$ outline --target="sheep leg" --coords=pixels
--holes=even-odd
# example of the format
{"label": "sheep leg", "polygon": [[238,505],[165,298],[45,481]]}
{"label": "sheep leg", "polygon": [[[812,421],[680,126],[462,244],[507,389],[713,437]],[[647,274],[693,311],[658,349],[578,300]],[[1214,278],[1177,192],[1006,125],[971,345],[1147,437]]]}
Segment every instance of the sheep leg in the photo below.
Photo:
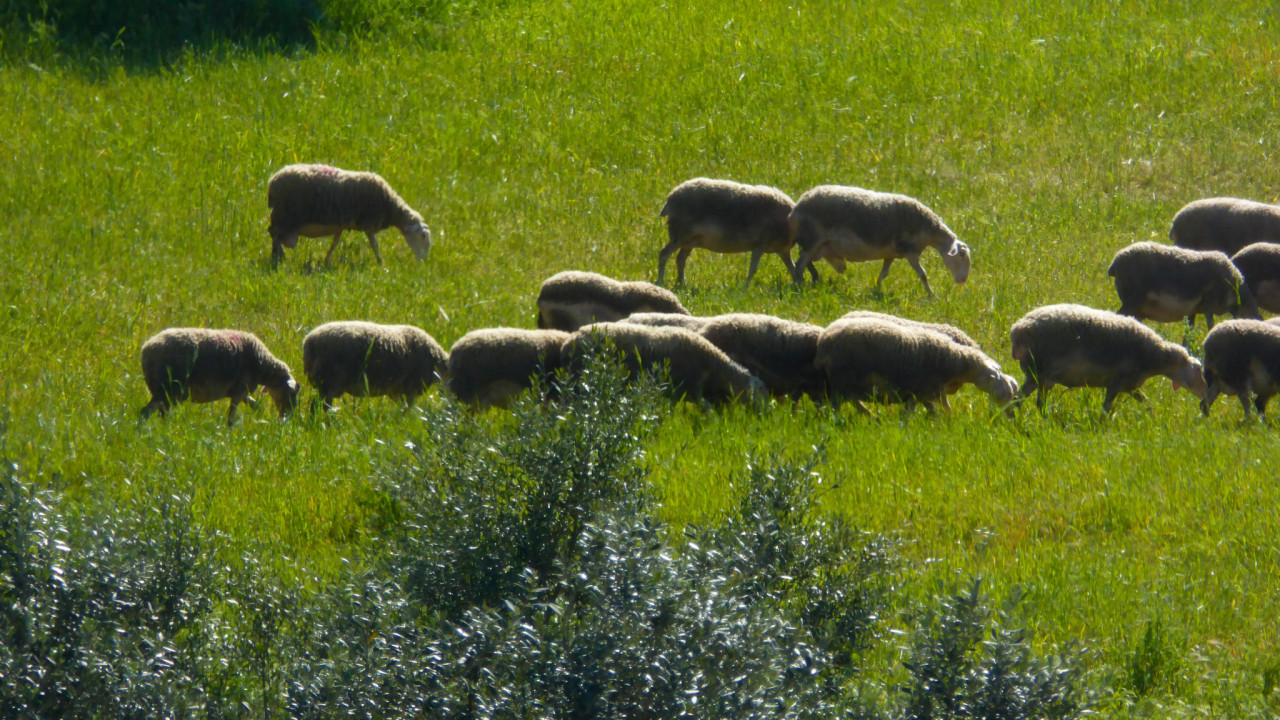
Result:
{"label": "sheep leg", "polygon": [[1208,417],[1210,413],[1210,408],[1221,391],[1221,387],[1219,383],[1215,381],[1209,383],[1204,398],[1200,401],[1200,406],[1203,416]]}
{"label": "sheep leg", "polygon": [[692,251],[693,247],[684,247],[676,254],[677,276],[677,285],[683,285],[685,281],[685,264]]}
{"label": "sheep leg", "polygon": [[[756,273],[761,258],[763,254],[763,248],[758,248],[752,251],[746,283],[749,286],[755,273]],[[784,260],[789,265],[791,264],[788,256]],[[793,266],[790,270],[795,271]]]}
{"label": "sheep leg", "polygon": [[383,261],[380,255],[379,248],[375,233],[366,231],[366,235],[369,241],[372,250],[379,265],[383,265]]}
{"label": "sheep leg", "polygon": [[883,262],[882,269],[876,283],[876,290],[881,291],[883,282],[889,273],[892,264],[894,260],[893,258],[886,258]]}
{"label": "sheep leg", "polygon": [[343,233],[341,230],[334,235],[333,240],[324,260],[325,266],[329,265],[331,257],[338,245]]}
{"label": "sheep leg", "polygon": [[908,262],[915,271],[925,288],[930,298],[935,296],[929,284],[926,273],[919,260],[919,256],[910,256],[906,258]]}
{"label": "sheep leg", "polygon": [[657,284],[662,285],[664,281],[665,267],[670,257],[679,247],[679,243],[673,240],[660,250],[658,261],[658,271]]}
{"label": "sheep leg", "polygon": [[1212,313],[1205,313],[1204,315],[1208,330],[1212,330],[1214,326],[1214,319]]}
{"label": "sheep leg", "polygon": [[1252,383],[1250,379],[1246,379],[1238,390],[1237,397],[1244,412],[1244,419],[1246,422],[1252,419],[1252,412],[1253,408],[1251,400],[1253,394],[1252,387]]}
{"label": "sheep leg", "polygon": [[1254,401],[1255,407],[1259,415],[1260,419],[1265,419],[1265,412],[1267,404],[1274,393],[1264,395],[1260,393],[1256,396]]}
{"label": "sheep leg", "polygon": [[232,395],[230,399],[230,404],[227,417],[227,426],[230,427],[233,425],[236,413],[237,405],[243,398],[243,396],[237,395]]}
{"label": "sheep leg", "polygon": [[141,419],[145,420],[150,417],[152,413],[158,410],[162,418],[166,416],[169,408],[168,402],[162,397],[153,397],[149,403],[140,410]]}
{"label": "sheep leg", "polygon": [[785,251],[778,251],[777,253],[784,263],[788,272],[788,275],[794,277],[796,268],[794,263],[792,262],[789,249]]}

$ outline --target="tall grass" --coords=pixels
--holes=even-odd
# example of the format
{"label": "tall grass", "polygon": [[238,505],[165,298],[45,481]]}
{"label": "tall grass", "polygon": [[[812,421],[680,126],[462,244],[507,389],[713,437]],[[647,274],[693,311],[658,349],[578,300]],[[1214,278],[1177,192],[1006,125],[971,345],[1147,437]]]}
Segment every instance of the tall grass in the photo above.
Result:
{"label": "tall grass", "polygon": [[[1268,3],[1045,3],[785,4],[724,0],[669,5],[611,0],[596,3],[512,4],[456,15],[427,31],[412,22],[343,35],[321,32],[316,53],[228,52],[219,59],[188,51],[160,70],[107,62],[92,73],[69,61],[2,66],[0,216],[7,220],[0,263],[0,400],[7,413],[9,451],[33,474],[74,495],[87,484],[127,496],[143,485],[188,487],[198,515],[236,538],[263,542],[323,573],[365,540],[379,510],[365,479],[426,435],[419,414],[377,402],[346,402],[333,417],[276,423],[269,412],[250,413],[231,431],[219,427],[223,408],[186,405],[166,420],[138,425],[134,413],[146,400],[136,358],[143,339],[169,325],[231,326],[253,331],[298,371],[301,339],[311,327],[336,318],[417,323],[446,345],[477,326],[530,326],[539,281],[567,267],[651,280],[665,232],[656,214],[668,189],[695,174],[774,184],[793,196],[818,183],[854,184],[919,196],[973,247],[974,271],[966,287],[949,286],[935,257],[924,258],[940,296],[931,302],[906,268],[895,268],[878,295],[871,265],[796,292],[778,262],[765,259],[753,288],[742,288],[746,257],[694,253],[680,297],[695,314],[753,310],[824,323],[855,307],[958,323],[1009,368],[1007,327],[1036,304],[1069,301],[1115,307],[1105,268],[1115,250],[1137,239],[1163,240],[1174,211],[1206,194],[1276,200],[1276,9]],[[1098,649],[1097,666],[1120,673],[1157,619],[1182,655],[1181,678],[1117,703],[1118,715],[1262,714],[1264,675],[1280,661],[1273,578],[1280,567],[1273,496],[1276,426],[1241,426],[1234,407],[1200,420],[1190,397],[1153,382],[1149,409],[1121,399],[1115,419],[1102,418],[1098,393],[1055,391],[1044,417],[1029,408],[1009,423],[968,390],[952,416],[864,419],[808,406],[718,413],[681,407],[659,429],[646,458],[670,519],[680,524],[725,511],[725,483],[746,456],[761,449],[799,456],[823,446],[837,488],[822,499],[865,530],[897,534],[926,578],[982,573],[1000,591],[1021,584],[1046,639],[1083,638]],[[393,230],[385,236],[383,268],[354,237],[323,267],[324,242],[303,240],[276,272],[269,265],[264,183],[274,169],[291,161],[320,161],[381,172],[433,227],[432,260],[418,265]],[[1185,337],[1198,350],[1203,327]],[[1159,328],[1181,342],[1183,327]]]}

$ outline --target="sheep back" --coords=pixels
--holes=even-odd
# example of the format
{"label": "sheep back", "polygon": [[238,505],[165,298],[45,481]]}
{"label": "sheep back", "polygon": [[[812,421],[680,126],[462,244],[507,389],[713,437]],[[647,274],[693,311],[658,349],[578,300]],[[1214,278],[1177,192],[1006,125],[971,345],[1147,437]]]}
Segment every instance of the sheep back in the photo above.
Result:
{"label": "sheep back", "polygon": [[560,365],[561,346],[569,337],[569,333],[555,330],[533,330],[510,328],[492,328],[472,331],[460,338],[449,351],[447,388],[461,401],[479,407],[495,406],[506,407],[511,397],[533,386],[535,381],[546,382]]}
{"label": "sheep back", "polygon": [[391,396],[411,403],[447,372],[447,354],[433,338],[420,328],[407,325],[386,325],[357,321],[341,321],[324,324],[311,331],[303,340],[304,373],[328,405],[343,394],[355,396]]}
{"label": "sheep back", "polygon": [[1226,196],[1193,201],[1178,211],[1172,222],[1169,236],[1174,245],[1199,250],[1217,250],[1232,256],[1250,243],[1261,242],[1280,243],[1280,206]]}
{"label": "sheep back", "polygon": [[622,282],[598,274],[578,271],[564,271],[550,277],[542,284],[537,301],[538,311],[538,327],[572,332],[585,325],[597,322],[612,322],[639,312],[672,313],[690,315],[673,293],[652,283],[640,281]]}
{"label": "sheep back", "polygon": [[[798,283],[802,280],[801,270],[807,263],[823,258],[857,261],[907,259],[915,265],[921,252],[928,246],[937,249],[956,283],[967,281],[970,264],[970,250],[933,211],[917,200],[905,195],[878,192],[856,187],[825,185],[810,189],[798,199],[790,217],[791,234],[800,251],[794,276]],[[922,271],[918,269],[922,282],[929,288]]]}
{"label": "sheep back", "polygon": [[685,257],[692,248],[701,248],[720,253],[755,253],[748,276],[749,282],[762,252],[779,253],[790,269],[790,248],[792,244],[788,218],[795,203],[784,193],[773,187],[761,185],[748,185],[726,180],[695,178],[680,184],[670,192],[661,211],[661,216],[666,217],[669,241],[659,254],[658,283],[663,281],[667,259],[677,250],[683,251],[677,258],[678,281],[683,282]]}
{"label": "sheep back", "polygon": [[562,348],[562,362],[574,376],[580,373],[585,357],[585,349],[602,339],[613,345],[622,356],[624,364],[633,377],[643,372],[654,373],[666,367],[673,392],[694,401],[720,403],[736,398],[748,401],[756,399],[762,387],[759,380],[700,335],[677,327],[658,327],[621,323],[598,323],[582,327],[569,337]]}
{"label": "sheep back", "polygon": [[874,319],[898,324],[904,326],[929,330],[943,334],[959,344],[977,349],[981,349],[978,343],[957,327],[947,324],[922,322],[889,314],[870,311],[850,311],[839,319]]}
{"label": "sheep back", "polygon": [[1243,276],[1246,284],[1253,294],[1259,307],[1273,313],[1280,313],[1280,244],[1269,242],[1261,242],[1247,245],[1230,259]]}
{"label": "sheep back", "polygon": [[324,165],[295,164],[282,168],[269,179],[267,198],[271,214],[269,232],[273,241],[273,257],[281,257],[284,248],[295,248],[298,236],[315,237],[336,235],[345,230],[358,230],[367,234],[375,254],[381,262],[373,236],[389,227],[399,228],[418,260],[426,260],[430,249],[430,232],[421,215],[410,207],[383,178],[374,173],[350,171]]}
{"label": "sheep back", "polygon": [[665,313],[643,312],[629,315],[619,320],[618,322],[659,327],[677,327],[696,332],[700,332],[707,322],[707,318],[690,315],[686,315],[675,313]]}
{"label": "sheep back", "polygon": [[1117,293],[1121,302],[1120,314],[1166,322],[1175,321],[1205,313],[1212,325],[1211,316],[1217,314],[1256,313],[1256,306],[1242,274],[1224,253],[1217,251],[1203,251],[1149,242],[1138,242],[1118,251],[1108,269],[1108,275],[1114,279]]}
{"label": "sheep back", "polygon": [[829,391],[836,400],[878,400],[884,402],[915,400],[931,405],[965,384],[990,375],[992,382],[986,388],[1004,404],[1012,399],[1011,381],[999,371],[999,365],[977,349],[957,343],[946,336],[930,330],[872,318],[838,319],[824,330],[819,338],[816,365],[826,373]]}
{"label": "sheep back", "polygon": [[141,349],[141,363],[144,380],[151,394],[151,401],[142,410],[144,417],[158,409],[163,415],[172,404],[187,400],[204,403],[230,398],[232,402],[227,423],[233,420],[236,406],[260,386],[266,386],[282,416],[296,404],[298,386],[287,365],[274,356],[260,339],[251,333],[237,330],[194,328],[168,328],[146,340]]}
{"label": "sheep back", "polygon": [[822,332],[822,327],[761,314],[734,313],[706,318],[700,331],[702,336],[762,381],[771,394],[797,399],[802,393],[817,401],[826,396],[826,377],[815,365],[818,339]]}
{"label": "sheep back", "polygon": [[1136,319],[1079,305],[1063,304],[1040,307],[1031,311],[1013,325],[1010,332],[1013,356],[1021,365],[1026,375],[1023,392],[1040,389],[1038,403],[1043,405],[1043,391],[1055,385],[1071,387],[1101,387],[1109,390],[1103,408],[1109,411],[1116,393],[1136,391],[1151,376],[1164,375],[1185,386],[1197,397],[1202,397],[1205,386],[1202,365],[1181,346],[1170,342]]}
{"label": "sheep back", "polygon": [[1251,394],[1256,393],[1258,413],[1263,413],[1268,400],[1276,394],[1280,380],[1280,325],[1248,319],[1226,321],[1209,332],[1204,341],[1204,366],[1208,389],[1202,404],[1202,411],[1207,414],[1217,395],[1223,393],[1238,397],[1247,417],[1250,413],[1249,402]]}

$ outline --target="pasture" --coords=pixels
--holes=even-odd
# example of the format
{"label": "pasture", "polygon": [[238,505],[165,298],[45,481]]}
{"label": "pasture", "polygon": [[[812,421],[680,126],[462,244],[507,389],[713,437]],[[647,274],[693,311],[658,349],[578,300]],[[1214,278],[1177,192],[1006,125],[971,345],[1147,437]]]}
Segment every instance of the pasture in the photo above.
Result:
{"label": "pasture", "polygon": [[[712,0],[684,4],[572,0],[551,4],[515,2],[361,35],[323,36],[314,51],[190,53],[159,69],[108,63],[94,70],[52,57],[0,66],[3,172],[0,176],[0,413],[3,453],[36,480],[75,495],[90,487],[124,497],[143,487],[183,487],[194,495],[201,520],[237,540],[271,547],[285,577],[294,563],[322,576],[366,543],[377,507],[365,479],[427,436],[421,416],[384,400],[342,401],[333,416],[277,422],[267,403],[225,429],[225,403],[181,406],[166,419],[136,420],[147,397],[137,358],[142,341],[166,326],[234,327],[254,332],[300,376],[302,337],[320,323],[343,318],[418,325],[447,347],[471,328],[532,325],[540,280],[565,268],[652,281],[666,233],[658,213],[669,188],[695,175],[774,185],[795,198],[814,184],[848,184],[913,195],[935,210],[973,251],[973,272],[964,287],[952,284],[935,253],[922,257],[938,297],[930,300],[905,262],[896,264],[880,294],[873,290],[878,264],[853,264],[843,276],[822,265],[823,282],[796,290],[776,257],[765,256],[753,286],[743,287],[748,258],[694,251],[679,297],[693,313],[762,312],[824,324],[855,308],[959,325],[1021,380],[1009,353],[1008,327],[1033,306],[1058,302],[1118,307],[1106,268],[1116,250],[1138,240],[1166,241],[1170,218],[1186,201],[1216,195],[1279,199],[1280,14],[1271,2],[1048,3],[1014,0],[891,4]],[[981,575],[997,590],[1022,586],[1038,646],[1077,641],[1093,651],[1090,667],[1118,691],[1100,709],[1112,717],[1273,716],[1280,668],[1280,512],[1276,512],[1280,433],[1275,423],[1241,425],[1239,405],[1221,399],[1206,420],[1192,397],[1154,379],[1147,406],[1122,397],[1112,419],[1101,415],[1101,391],[1055,391],[1043,416],[1029,406],[1008,421],[970,386],[954,399],[951,415],[900,417],[895,408],[877,408],[873,419],[805,404],[719,411],[674,407],[647,449],[648,472],[676,525],[724,512],[727,484],[753,456],[822,457],[823,503],[865,530],[897,537],[922,589]],[[432,227],[431,259],[418,263],[395,229],[381,234],[382,268],[359,235],[348,233],[329,268],[321,264],[328,241],[304,239],[273,269],[264,195],[270,173],[290,162],[320,162],[381,173]],[[1158,621],[1171,656],[1167,681],[1141,697],[1120,690],[1147,628]],[[1205,328],[1153,325],[1197,354]],[[420,403],[447,402],[436,390]]]}

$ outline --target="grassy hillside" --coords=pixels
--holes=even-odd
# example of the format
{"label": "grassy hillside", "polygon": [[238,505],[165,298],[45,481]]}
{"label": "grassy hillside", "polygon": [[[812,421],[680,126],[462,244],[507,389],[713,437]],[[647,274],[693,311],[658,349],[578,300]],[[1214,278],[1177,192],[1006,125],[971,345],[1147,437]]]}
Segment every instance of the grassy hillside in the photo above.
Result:
{"label": "grassy hillside", "polygon": [[[542,278],[568,267],[653,280],[665,230],[657,213],[669,188],[697,174],[775,185],[795,197],[816,183],[850,184],[915,195],[939,213],[974,250],[971,281],[954,287],[935,255],[923,259],[939,297],[930,301],[908,267],[895,267],[880,295],[870,263],[796,291],[776,259],[765,258],[754,287],[743,287],[747,258],[694,252],[680,297],[695,314],[756,310],[824,324],[855,307],[959,324],[1013,371],[1006,331],[1026,310],[1051,301],[1117,306],[1105,269],[1115,250],[1139,239],[1164,240],[1173,212],[1195,197],[1228,195],[1277,200],[1278,15],[1272,3],[1076,3],[1061,7],[1022,1],[782,4],[724,0],[679,4],[567,1],[461,14],[444,26],[415,24],[362,38],[321,36],[318,51],[286,55],[235,53],[215,61],[192,53],[164,70],[94,69],[52,58],[2,67],[0,215],[7,220],[0,262],[0,386],[7,453],[40,478],[73,492],[89,483],[126,495],[139,486],[191,486],[208,523],[322,571],[363,542],[372,510],[364,477],[424,434],[419,417],[384,402],[346,402],[334,417],[277,423],[265,408],[224,429],[225,405],[183,407],[166,421],[136,422],[145,394],[136,353],[143,340],[168,325],[251,329],[297,371],[303,335],[320,322],[353,318],[419,324],[446,346],[474,327],[532,325],[536,291]],[[1149,385],[1150,408],[1122,399],[1113,420],[1100,416],[1101,392],[1055,392],[1047,412],[1005,421],[972,389],[959,395],[952,416],[901,418],[890,408],[870,420],[807,405],[720,413],[685,407],[671,412],[648,453],[651,473],[676,523],[723,510],[725,484],[753,452],[799,456],[824,448],[828,503],[865,529],[899,536],[921,575],[942,581],[982,573],[997,587],[1026,586],[1042,643],[1077,639],[1096,650],[1096,668],[1122,685],[1147,623],[1160,620],[1176,660],[1166,682],[1139,702],[1107,705],[1116,715],[1273,714],[1280,659],[1276,425],[1240,426],[1238,405],[1221,402],[1204,421],[1192,399],[1162,381]],[[378,267],[361,239],[348,236],[331,269],[321,265],[327,242],[303,239],[278,270],[270,268],[264,185],[275,168],[299,160],[379,171],[428,219],[435,241],[430,261],[418,264],[393,229],[381,237],[386,266]],[[1183,326],[1157,328],[1181,342]],[[1203,325],[1186,336],[1197,352]]]}

